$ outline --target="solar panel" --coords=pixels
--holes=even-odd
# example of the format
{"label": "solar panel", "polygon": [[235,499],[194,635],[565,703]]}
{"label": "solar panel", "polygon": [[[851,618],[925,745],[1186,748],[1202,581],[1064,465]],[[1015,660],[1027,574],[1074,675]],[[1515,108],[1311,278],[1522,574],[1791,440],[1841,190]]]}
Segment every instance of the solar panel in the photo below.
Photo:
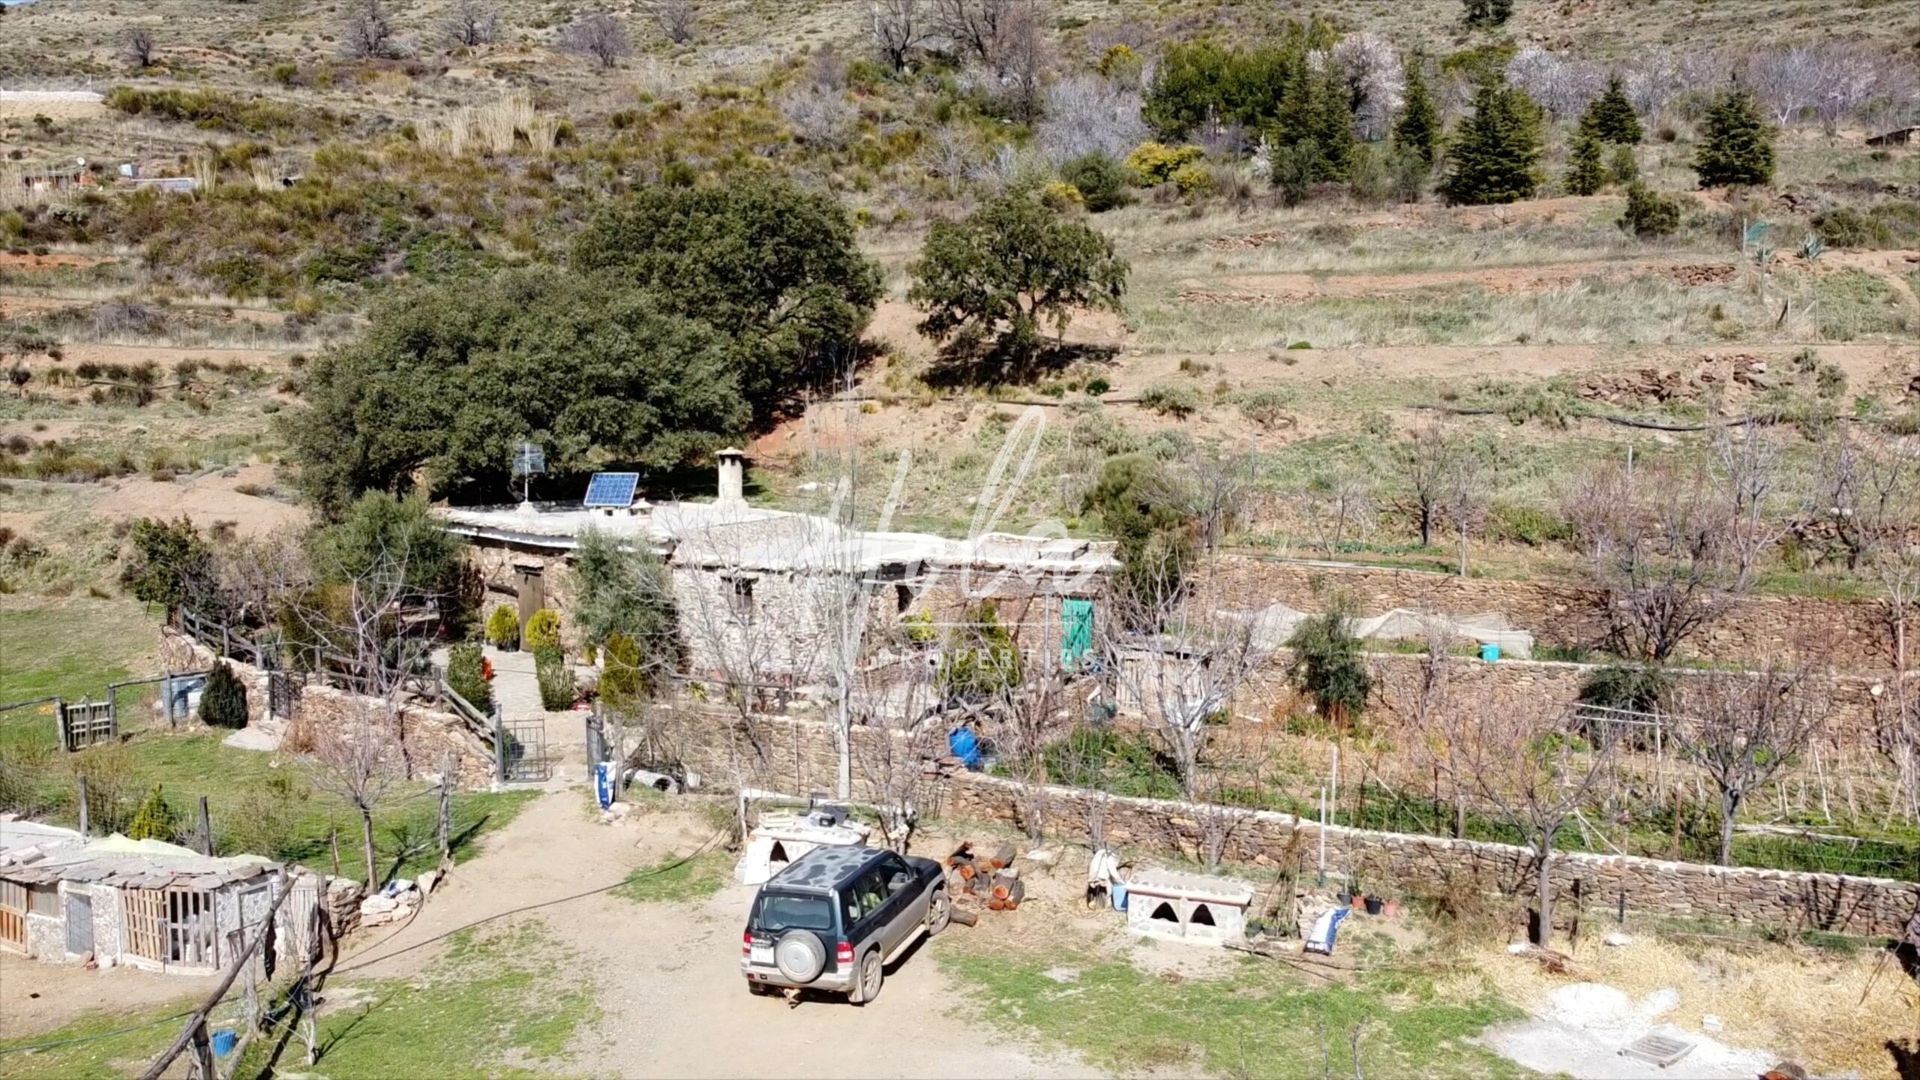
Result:
{"label": "solar panel", "polygon": [[591,476],[583,505],[588,508],[610,507],[619,508],[630,507],[633,503],[637,489],[639,473],[598,473]]}

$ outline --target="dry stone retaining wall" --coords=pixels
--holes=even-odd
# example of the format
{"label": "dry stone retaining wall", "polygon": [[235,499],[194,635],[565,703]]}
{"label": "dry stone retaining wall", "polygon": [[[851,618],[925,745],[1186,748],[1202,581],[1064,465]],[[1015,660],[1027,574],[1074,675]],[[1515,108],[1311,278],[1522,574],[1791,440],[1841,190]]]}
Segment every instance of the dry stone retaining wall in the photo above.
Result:
{"label": "dry stone retaining wall", "polygon": [[[1277,602],[1308,611],[1324,607],[1322,597],[1335,590],[1348,595],[1364,616],[1397,608],[1426,609],[1453,615],[1498,612],[1545,644],[1588,648],[1600,640],[1605,630],[1576,585],[1474,578],[1420,571],[1229,556],[1217,561],[1203,586],[1214,604],[1237,609],[1264,607]],[[1750,596],[1707,627],[1681,650],[1683,657],[1750,667],[1770,657],[1804,654],[1839,672],[1884,673],[1893,667],[1893,641],[1884,608],[1876,602]]]}
{"label": "dry stone retaining wall", "polygon": [[[1868,935],[1897,935],[1920,908],[1920,883],[1879,878],[1701,865],[1627,856],[1566,853],[1555,855],[1552,876],[1561,899],[1608,909],[1624,896],[1626,906],[1638,912],[1691,916]],[[1103,801],[1108,842],[1122,847],[1173,852],[1189,858],[1202,844],[1203,822],[1218,814],[1228,824],[1227,859],[1269,867],[1314,865],[1322,830],[1317,822],[1275,812],[1208,807],[1183,802],[1107,796],[1078,789],[1051,786],[1046,789],[1047,819],[1051,834],[1084,841],[1089,800]],[[1527,849],[1505,844],[1379,832],[1335,826],[1325,829],[1329,872],[1359,875],[1365,884],[1404,895],[1441,893],[1464,887],[1487,893],[1525,895],[1533,886],[1534,857]],[[775,782],[795,793],[831,792],[836,761],[831,726],[813,719],[769,718],[774,758],[769,771]],[[1018,825],[1023,793],[1016,782],[965,772],[932,784],[926,811],[967,819]],[[856,756],[864,743],[890,735],[864,727],[855,731]],[[856,797],[871,795],[859,768],[855,768]],[[718,781],[727,775],[716,761],[706,771]],[[726,736],[718,729],[708,745],[722,745]],[[723,716],[714,718],[716,729],[728,726]]]}

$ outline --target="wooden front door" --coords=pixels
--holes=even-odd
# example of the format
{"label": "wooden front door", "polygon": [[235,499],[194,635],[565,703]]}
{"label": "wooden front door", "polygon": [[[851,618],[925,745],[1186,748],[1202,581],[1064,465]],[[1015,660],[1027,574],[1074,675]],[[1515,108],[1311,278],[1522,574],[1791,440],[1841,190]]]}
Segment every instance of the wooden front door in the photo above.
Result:
{"label": "wooden front door", "polygon": [[514,583],[518,601],[517,612],[521,630],[522,650],[525,651],[525,629],[533,614],[545,607],[543,567],[517,564],[514,569]]}

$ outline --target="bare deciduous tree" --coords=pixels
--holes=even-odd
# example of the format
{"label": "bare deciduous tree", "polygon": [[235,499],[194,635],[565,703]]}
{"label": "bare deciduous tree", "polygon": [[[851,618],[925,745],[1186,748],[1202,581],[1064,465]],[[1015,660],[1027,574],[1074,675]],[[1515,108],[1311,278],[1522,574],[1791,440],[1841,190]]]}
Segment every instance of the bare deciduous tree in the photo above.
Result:
{"label": "bare deciduous tree", "polygon": [[1024,123],[1031,123],[1041,115],[1044,90],[1043,81],[1051,58],[1035,0],[1018,0],[1006,8],[999,20],[999,43],[996,57],[991,66],[1001,85],[1001,94],[1016,119]]}
{"label": "bare deciduous tree", "polygon": [[1339,553],[1346,538],[1352,533],[1363,532],[1371,525],[1374,509],[1374,481],[1372,475],[1348,460],[1336,461],[1310,478],[1304,496],[1304,509],[1322,551],[1330,557]]}
{"label": "bare deciduous tree", "polygon": [[[1585,541],[1589,554],[1589,571],[1607,628],[1610,646],[1621,655],[1654,663],[1665,663],[1679,646],[1730,608],[1740,583],[1729,568],[1729,516],[1704,471],[1644,468],[1633,473],[1581,482],[1580,490],[1592,493],[1612,491],[1620,496],[1609,516],[1597,512],[1575,526],[1595,530]],[[1601,466],[1603,474],[1615,467]]]}
{"label": "bare deciduous tree", "polygon": [[342,22],[340,33],[340,48],[343,56],[354,60],[394,58],[400,55],[402,50],[389,17],[381,0],[359,0],[349,6]]}
{"label": "bare deciduous tree", "polygon": [[977,60],[990,68],[998,68],[1002,42],[1002,27],[1009,10],[1023,0],[933,0],[934,22],[940,35],[947,39],[956,52]]}
{"label": "bare deciduous tree", "polygon": [[678,45],[685,44],[692,40],[697,29],[698,7],[695,0],[653,0],[648,8],[657,24],[671,42]]}
{"label": "bare deciduous tree", "polygon": [[1252,451],[1246,448],[1225,450],[1210,446],[1204,449],[1197,448],[1167,470],[1174,494],[1197,525],[1197,536],[1204,552],[1213,552],[1245,517],[1249,495],[1257,477],[1258,459]]}
{"label": "bare deciduous tree", "polygon": [[1521,832],[1534,855],[1535,889],[1539,918],[1535,944],[1546,945],[1552,934],[1553,888],[1550,871],[1559,833],[1570,823],[1605,776],[1610,746],[1590,751],[1580,749],[1558,716],[1525,709],[1467,709],[1451,711],[1444,752],[1436,756],[1436,765],[1449,773],[1456,788],[1473,792],[1482,803],[1498,810],[1508,823]]}
{"label": "bare deciduous tree", "polygon": [[1442,494],[1442,511],[1457,537],[1458,573],[1463,579],[1469,572],[1468,552],[1470,536],[1484,525],[1488,513],[1487,498],[1489,483],[1484,457],[1468,448],[1457,456],[1453,467],[1445,479]]}
{"label": "bare deciduous tree", "polygon": [[449,46],[471,48],[493,43],[498,34],[499,22],[498,13],[483,0],[458,0],[445,17],[442,24],[442,37]]}
{"label": "bare deciduous tree", "polygon": [[121,52],[122,58],[128,65],[137,69],[145,69],[154,65],[156,54],[156,43],[152,31],[145,27],[135,27],[129,31]]}
{"label": "bare deciduous tree", "polygon": [[874,47],[882,59],[896,72],[904,71],[914,51],[922,45],[931,29],[919,0],[871,0],[871,34]]}
{"label": "bare deciduous tree", "polygon": [[631,51],[631,41],[624,25],[619,18],[608,12],[593,12],[578,17],[564,28],[561,35],[561,45],[566,51],[592,59],[603,68],[611,69]]}
{"label": "bare deciduous tree", "polygon": [[1515,54],[1507,68],[1508,82],[1523,91],[1557,120],[1576,115],[1604,90],[1606,75],[1596,64],[1569,60],[1536,45],[1528,45]]}
{"label": "bare deciduous tree", "polygon": [[[1115,613],[1104,622],[1102,649],[1107,669],[1113,673],[1124,706],[1139,709],[1148,728],[1168,750],[1187,799],[1196,798],[1201,785],[1200,764],[1216,721],[1266,660],[1248,623],[1204,608],[1197,597],[1205,588],[1173,590],[1117,590],[1112,598]],[[1193,579],[1204,577],[1209,570],[1204,566],[1191,573]]]}
{"label": "bare deciduous tree", "polygon": [[1781,519],[1771,512],[1770,501],[1775,495],[1781,479],[1781,444],[1758,422],[1751,419],[1739,426],[1719,428],[1714,437],[1713,450],[1722,489],[1721,500],[1729,515],[1728,542],[1736,568],[1736,590],[1744,590],[1751,581],[1760,557],[1777,543],[1786,529]]}
{"label": "bare deciduous tree", "polygon": [[1720,828],[1717,860],[1722,865],[1731,865],[1735,824],[1746,799],[1804,751],[1823,723],[1826,702],[1802,670],[1790,670],[1772,663],[1755,672],[1709,672],[1687,694],[1686,714],[1676,721],[1672,736],[1682,756],[1702,769],[1720,793]]}
{"label": "bare deciduous tree", "polygon": [[379,888],[373,825],[374,813],[392,796],[403,775],[395,760],[399,754],[392,728],[381,704],[372,699],[354,697],[345,715],[313,732],[314,784],[348,802],[360,817],[366,885],[369,891]]}
{"label": "bare deciduous tree", "polygon": [[1444,512],[1452,476],[1465,453],[1465,443],[1449,434],[1435,423],[1417,429],[1400,444],[1398,459],[1402,475],[1408,487],[1407,505],[1415,518],[1422,548],[1431,546],[1433,529]]}
{"label": "bare deciduous tree", "polygon": [[1910,437],[1899,439],[1863,438],[1844,428],[1836,429],[1822,448],[1808,515],[1824,524],[1831,545],[1852,571],[1870,564],[1889,543],[1900,539],[1920,515],[1920,441]]}

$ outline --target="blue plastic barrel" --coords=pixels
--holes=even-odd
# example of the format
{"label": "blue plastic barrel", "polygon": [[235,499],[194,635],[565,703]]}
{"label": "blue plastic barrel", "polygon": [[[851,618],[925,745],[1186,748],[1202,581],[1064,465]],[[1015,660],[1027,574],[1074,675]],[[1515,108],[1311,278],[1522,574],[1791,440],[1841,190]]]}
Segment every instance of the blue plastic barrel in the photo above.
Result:
{"label": "blue plastic barrel", "polygon": [[213,1031],[211,1038],[211,1046],[215,1056],[225,1056],[233,1052],[237,1045],[237,1033],[226,1028]]}
{"label": "blue plastic barrel", "polygon": [[968,770],[977,770],[980,766],[982,756],[979,746],[978,736],[970,729],[963,727],[951,730],[949,737],[949,745],[951,753],[962,762]]}
{"label": "blue plastic barrel", "polygon": [[1480,647],[1480,658],[1486,662],[1497,662],[1500,658],[1500,646],[1496,643],[1483,643]]}
{"label": "blue plastic barrel", "polygon": [[1125,883],[1116,879],[1110,885],[1110,894],[1113,910],[1120,912],[1126,912],[1128,903],[1128,891]]}

